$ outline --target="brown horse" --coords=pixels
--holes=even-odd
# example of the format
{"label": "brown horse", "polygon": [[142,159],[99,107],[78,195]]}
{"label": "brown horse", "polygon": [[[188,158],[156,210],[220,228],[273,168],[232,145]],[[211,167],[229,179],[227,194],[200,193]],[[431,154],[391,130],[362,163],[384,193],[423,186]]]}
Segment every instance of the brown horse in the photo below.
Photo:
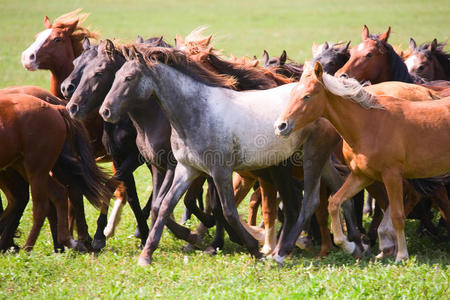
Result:
{"label": "brown horse", "polygon": [[[0,137],[5,144],[0,151],[0,169],[10,168],[14,169],[30,184],[33,203],[33,227],[25,245],[26,249],[31,250],[36,240],[48,211],[48,197],[55,206],[58,219],[57,239],[59,243],[71,248],[78,248],[78,244],[72,239],[68,229],[67,204],[67,196],[68,192],[65,186],[49,174],[50,170],[58,178],[69,177],[71,172],[80,172],[80,176],[89,176],[81,184],[88,188],[87,199],[98,208],[108,194],[105,188],[95,184],[100,180],[106,181],[106,176],[96,169],[91,150],[87,144],[86,134],[81,124],[70,119],[63,106],[56,106],[29,95],[0,93],[0,120],[3,125],[0,131]],[[80,159],[84,162],[90,162],[90,165],[84,165],[79,169],[80,165],[67,156],[72,150],[79,151]],[[46,128],[48,134],[42,135],[42,128]],[[65,177],[62,173],[67,173]]]}
{"label": "brown horse", "polygon": [[292,132],[305,126],[320,117],[325,117],[331,122],[344,139],[344,157],[352,172],[341,188],[330,200],[329,206],[335,243],[351,253],[356,246],[347,240],[342,230],[339,213],[341,204],[374,181],[383,181],[389,197],[390,213],[396,236],[398,247],[396,261],[407,259],[408,255],[404,231],[403,178],[422,178],[446,174],[450,169],[450,99],[417,102],[405,101],[388,96],[375,96],[364,90],[355,79],[339,79],[324,73],[320,63],[316,63],[314,70],[310,70],[302,77],[297,88],[292,91],[290,103],[275,125],[277,134],[287,136]]}
{"label": "brown horse", "polygon": [[415,40],[411,37],[409,45],[409,53],[405,54],[404,59],[409,72],[428,81],[441,80],[450,80],[450,55],[444,51],[447,41],[439,44],[435,38],[431,43],[425,43],[417,47]]}

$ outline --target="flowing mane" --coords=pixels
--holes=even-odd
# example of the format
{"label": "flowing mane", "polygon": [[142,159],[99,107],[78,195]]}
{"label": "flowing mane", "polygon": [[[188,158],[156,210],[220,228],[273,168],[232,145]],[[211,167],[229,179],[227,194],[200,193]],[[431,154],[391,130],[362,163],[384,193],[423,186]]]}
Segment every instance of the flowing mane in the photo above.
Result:
{"label": "flowing mane", "polygon": [[96,39],[98,38],[98,33],[94,31],[90,31],[88,28],[81,26],[88,17],[90,15],[87,13],[80,13],[82,9],[77,9],[73,11],[60,16],[53,21],[52,28],[62,28],[66,27],[70,24],[72,24],[76,21],[78,21],[76,29],[72,33],[70,37],[72,42],[75,57],[77,57],[83,52],[82,41],[85,37]]}
{"label": "flowing mane", "polygon": [[336,95],[350,100],[360,105],[365,108],[370,109],[372,108],[377,109],[383,109],[384,107],[377,102],[372,94],[364,89],[364,86],[359,83],[356,79],[351,78],[347,79],[343,78],[338,78],[330,75],[326,73],[323,73],[323,83],[326,89],[332,93]]}
{"label": "flowing mane", "polygon": [[[147,66],[151,68],[153,66],[157,63],[163,63],[170,66],[187,75],[207,85],[211,86],[235,89],[236,81],[234,77],[228,75],[218,74],[211,71],[205,67],[199,62],[192,59],[183,51],[174,48],[154,47],[143,44],[135,45],[136,49],[142,56]],[[122,47],[125,57],[128,57],[128,52],[133,51],[133,47]]]}
{"label": "flowing mane", "polygon": [[176,42],[177,47],[188,53],[192,59],[201,63],[212,72],[231,76],[236,79],[235,90],[267,89],[295,81],[294,80],[277,73],[273,70],[269,70],[258,66],[258,61],[250,60],[245,57],[241,58],[237,58],[233,56],[229,59],[224,58],[221,51],[214,48],[211,43],[212,35],[206,36],[203,33],[206,27],[201,27],[194,30],[184,39],[177,35]]}

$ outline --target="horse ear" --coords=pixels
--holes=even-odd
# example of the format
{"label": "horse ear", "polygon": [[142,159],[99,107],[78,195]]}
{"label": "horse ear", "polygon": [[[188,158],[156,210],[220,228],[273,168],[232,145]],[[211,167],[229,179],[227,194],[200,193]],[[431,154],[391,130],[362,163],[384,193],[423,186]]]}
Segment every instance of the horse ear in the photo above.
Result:
{"label": "horse ear", "polygon": [[67,25],[67,29],[65,30],[69,33],[72,33],[77,27],[79,20],[78,19],[74,20],[72,23],[68,23]]}
{"label": "horse ear", "polygon": [[263,53],[262,60],[264,65],[267,65],[269,60],[269,55],[267,51],[265,49]]}
{"label": "horse ear", "polygon": [[156,46],[157,44],[158,46],[162,44],[163,42],[163,36],[159,36],[161,37],[157,40]]}
{"label": "horse ear", "polygon": [[362,41],[364,41],[368,39],[369,37],[369,30],[367,26],[365,24],[362,31],[362,33],[361,38],[362,36]]}
{"label": "horse ear", "polygon": [[349,48],[349,46],[351,42],[350,40],[345,46],[346,47],[341,48],[341,52],[346,52]]}
{"label": "horse ear", "polygon": [[129,49],[126,47],[124,47],[122,53],[126,61],[129,61],[130,60],[129,53]]}
{"label": "horse ear", "polygon": [[327,41],[325,41],[325,43],[323,45],[322,49],[325,50],[329,49],[329,45]]}
{"label": "horse ear", "polygon": [[409,45],[409,49],[412,51],[414,51],[417,47],[415,40],[411,37],[410,40]]}
{"label": "horse ear", "polygon": [[205,44],[205,45],[209,45],[211,41],[212,37],[212,34],[211,34],[204,40]]}
{"label": "horse ear", "polygon": [[144,43],[144,40],[142,36],[138,35],[137,37],[136,44],[140,44]]}
{"label": "horse ear", "polygon": [[321,64],[317,61],[314,66],[314,73],[316,77],[317,80],[321,82],[323,82],[322,75],[323,77],[323,68]]}
{"label": "horse ear", "polygon": [[432,52],[436,50],[438,45],[436,37],[431,43],[429,49],[430,47],[430,51]]}
{"label": "horse ear", "polygon": [[115,47],[112,41],[108,39],[106,39],[106,43],[105,48],[106,51],[112,54],[115,50]]}
{"label": "horse ear", "polygon": [[285,50],[284,49],[279,59],[280,63],[280,65],[284,65],[286,61],[287,57],[287,54]]}
{"label": "horse ear", "polygon": [[52,26],[50,19],[49,20],[48,16],[45,16],[44,19],[44,26],[46,29],[50,29]]}
{"label": "horse ear", "polygon": [[86,50],[90,48],[90,41],[88,37],[86,35],[83,39],[82,45],[84,50]]}
{"label": "horse ear", "polygon": [[389,26],[387,31],[379,35],[379,40],[384,43],[386,43],[389,37],[391,29],[391,27]]}

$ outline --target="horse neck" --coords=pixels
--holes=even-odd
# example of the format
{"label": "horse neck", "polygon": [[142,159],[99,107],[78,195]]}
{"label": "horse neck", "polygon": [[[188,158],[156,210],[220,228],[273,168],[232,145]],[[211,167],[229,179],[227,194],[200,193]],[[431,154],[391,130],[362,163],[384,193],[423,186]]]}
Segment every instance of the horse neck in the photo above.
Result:
{"label": "horse neck", "polygon": [[184,132],[188,124],[185,124],[194,118],[201,119],[201,112],[207,104],[203,95],[210,93],[213,88],[199,82],[177,70],[164,64],[160,63],[152,67],[153,77],[152,81],[154,82],[156,95],[159,103],[166,116],[169,120],[172,127],[180,136],[185,136]]}
{"label": "horse neck", "polygon": [[374,117],[373,110],[365,109],[358,104],[326,91],[327,96],[327,100],[323,116],[331,122],[338,132],[349,145],[353,148],[364,138],[364,128],[367,122]]}
{"label": "horse neck", "polygon": [[63,81],[69,76],[73,69],[73,65],[71,61],[69,66],[69,64],[68,64],[57,69],[51,69],[50,91],[52,94],[60,98],[63,98],[63,96],[60,88]]}
{"label": "horse neck", "polygon": [[169,121],[165,115],[157,101],[156,97],[153,94],[148,100],[131,109],[128,114],[135,127],[139,136],[148,136],[154,142],[155,136],[165,139],[170,140],[170,125]]}

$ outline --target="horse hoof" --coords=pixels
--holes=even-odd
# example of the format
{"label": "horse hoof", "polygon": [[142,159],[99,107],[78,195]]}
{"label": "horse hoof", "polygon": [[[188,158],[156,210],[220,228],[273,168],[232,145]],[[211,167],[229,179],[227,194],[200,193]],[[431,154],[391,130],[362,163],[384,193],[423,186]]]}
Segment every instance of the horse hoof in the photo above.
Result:
{"label": "horse hoof", "polygon": [[261,251],[263,255],[267,256],[271,254],[273,251],[275,249],[267,245],[264,245]]}
{"label": "horse hoof", "polygon": [[99,251],[105,247],[106,245],[106,240],[104,240],[94,239],[92,245],[93,250],[95,251]]}
{"label": "horse hoof", "polygon": [[405,261],[407,261],[409,257],[407,256],[409,255],[404,256],[406,255],[401,255],[397,254],[395,261],[395,263],[399,263]]}
{"label": "horse hoof", "polygon": [[136,228],[134,233],[134,237],[139,238],[141,238],[141,234],[140,233],[139,228]]}
{"label": "horse hoof", "polygon": [[110,227],[107,227],[103,230],[105,231],[103,232],[106,237],[106,238],[110,238],[113,237],[115,232],[114,233],[114,228]]}
{"label": "horse hoof", "polygon": [[187,243],[184,247],[183,245],[182,251],[186,253],[188,253],[192,252],[196,250],[199,250],[199,248],[193,245],[188,243],[188,245]]}
{"label": "horse hoof", "polygon": [[274,254],[268,257],[276,261],[279,266],[283,265],[285,257],[286,256],[280,256],[277,251],[277,253]]}
{"label": "horse hoof", "polygon": [[211,246],[209,246],[202,252],[208,254],[212,256],[212,255],[216,255],[217,254],[217,250],[213,247]]}
{"label": "horse hoof", "polygon": [[137,265],[143,267],[147,266],[151,264],[151,258],[149,257],[145,257],[139,256]]}
{"label": "horse hoof", "polygon": [[304,237],[299,237],[296,242],[296,246],[303,250],[311,250],[313,247],[313,243],[311,239]]}

